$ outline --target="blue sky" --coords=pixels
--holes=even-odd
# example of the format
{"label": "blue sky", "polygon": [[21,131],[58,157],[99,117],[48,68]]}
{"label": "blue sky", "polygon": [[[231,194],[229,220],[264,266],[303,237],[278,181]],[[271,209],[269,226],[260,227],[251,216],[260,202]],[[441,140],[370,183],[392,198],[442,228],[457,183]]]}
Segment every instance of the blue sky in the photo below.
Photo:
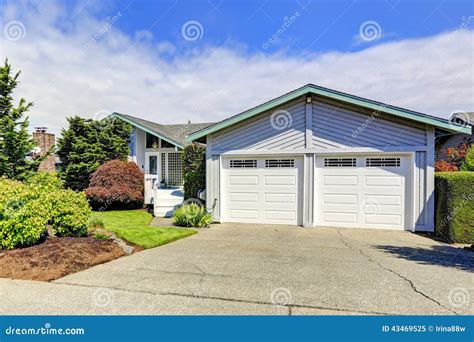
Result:
{"label": "blue sky", "polygon": [[159,1],[131,0],[109,1],[0,0],[0,59],[8,57],[16,70],[22,70],[21,83],[15,96],[35,102],[30,114],[32,126],[46,126],[56,133],[65,125],[65,117],[76,114],[99,119],[115,110],[162,123],[200,122],[221,120],[307,83],[313,83],[434,115],[448,118],[453,111],[473,111],[474,85],[474,1],[434,0],[327,1],[307,0],[267,1],[206,0],[200,1],[173,0]]}
{"label": "blue sky", "polygon": [[[303,0],[270,1],[266,0],[241,1],[235,0],[175,0],[161,1],[139,0],[122,0],[109,3],[95,12],[96,16],[105,18],[120,11],[124,18],[117,23],[117,27],[131,35],[144,30],[152,32],[156,41],[164,40],[174,43],[183,49],[192,48],[199,44],[216,46],[231,44],[240,44],[246,48],[249,53],[263,52],[270,53],[286,48],[288,53],[298,54],[306,52],[343,51],[354,51],[366,48],[368,44],[356,44],[354,39],[357,35],[361,24],[367,21],[376,21],[381,29],[382,36],[372,44],[378,44],[388,40],[397,40],[430,36],[458,28],[463,19],[474,13],[474,2],[467,0],[446,1],[442,0],[384,0],[374,1],[337,0],[333,1]],[[181,35],[182,24],[191,20],[197,21],[203,26],[203,37],[193,45],[186,44]],[[278,37],[278,42],[266,48],[263,45],[283,24],[291,15],[297,19]],[[68,4],[73,13],[79,12],[90,2],[79,1]]]}

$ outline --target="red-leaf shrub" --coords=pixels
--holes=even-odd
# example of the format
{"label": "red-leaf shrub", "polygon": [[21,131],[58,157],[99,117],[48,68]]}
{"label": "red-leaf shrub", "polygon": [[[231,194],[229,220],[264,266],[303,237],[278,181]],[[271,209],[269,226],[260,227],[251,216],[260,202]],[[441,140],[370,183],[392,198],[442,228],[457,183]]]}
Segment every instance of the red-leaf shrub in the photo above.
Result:
{"label": "red-leaf shrub", "polygon": [[438,172],[451,172],[458,171],[458,167],[455,165],[446,161],[442,160],[438,161],[437,161],[435,165],[435,171]]}
{"label": "red-leaf shrub", "polygon": [[144,195],[144,174],[134,162],[126,162],[118,160],[112,160],[99,167],[92,175],[89,186],[86,191],[87,197],[91,205],[94,210],[131,209],[135,209],[143,207]]}

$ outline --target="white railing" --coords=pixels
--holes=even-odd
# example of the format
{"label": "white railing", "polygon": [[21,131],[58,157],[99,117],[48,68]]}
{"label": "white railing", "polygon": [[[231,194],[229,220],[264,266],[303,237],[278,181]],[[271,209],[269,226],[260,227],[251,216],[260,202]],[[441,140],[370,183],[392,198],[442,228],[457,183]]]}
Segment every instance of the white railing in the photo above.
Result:
{"label": "white railing", "polygon": [[153,203],[154,191],[156,189],[160,186],[159,185],[158,175],[146,174],[145,175],[144,194],[145,200],[145,204],[149,204]]}

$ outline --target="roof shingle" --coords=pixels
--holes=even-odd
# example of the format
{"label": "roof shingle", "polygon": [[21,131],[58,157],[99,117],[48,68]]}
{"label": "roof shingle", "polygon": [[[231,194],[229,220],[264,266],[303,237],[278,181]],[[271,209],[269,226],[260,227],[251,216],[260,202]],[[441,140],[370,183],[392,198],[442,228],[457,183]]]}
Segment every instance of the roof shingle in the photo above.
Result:
{"label": "roof shingle", "polygon": [[172,143],[176,143],[181,146],[184,146],[188,144],[185,140],[186,136],[192,133],[208,127],[215,123],[200,123],[178,124],[174,124],[166,125],[160,124],[139,118],[125,114],[114,112],[116,113],[111,114],[115,117],[121,118],[133,125],[134,123],[138,126],[143,127],[162,136],[168,140]]}

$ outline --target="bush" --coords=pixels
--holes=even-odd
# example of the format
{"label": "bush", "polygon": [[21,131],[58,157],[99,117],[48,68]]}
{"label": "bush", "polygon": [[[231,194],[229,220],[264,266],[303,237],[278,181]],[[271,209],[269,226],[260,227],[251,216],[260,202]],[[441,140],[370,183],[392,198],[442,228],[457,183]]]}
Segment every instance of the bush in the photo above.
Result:
{"label": "bush", "polygon": [[99,167],[93,174],[91,178],[90,185],[86,192],[87,197],[93,209],[98,210],[127,209],[137,209],[143,207],[144,195],[144,174],[134,162],[126,162],[118,160],[113,160]]}
{"label": "bush", "polygon": [[212,214],[207,212],[205,208],[195,203],[190,203],[192,204],[187,204],[180,207],[176,210],[173,217],[176,225],[184,227],[205,227],[209,226],[212,222]]}
{"label": "bush", "polygon": [[64,190],[53,193],[51,197],[50,195],[52,208],[49,218],[49,224],[52,226],[54,235],[61,236],[86,236],[92,212],[84,193],[77,192],[70,190]]}
{"label": "bush", "polygon": [[435,230],[436,234],[444,240],[451,243],[474,243],[474,172],[464,172],[444,172],[435,174],[436,208],[436,221]]}
{"label": "bush", "polygon": [[25,183],[30,186],[35,188],[39,188],[40,190],[49,191],[54,191],[63,188],[63,183],[56,172],[37,172],[33,175],[24,181]]}
{"label": "bush", "polygon": [[60,236],[82,236],[90,219],[91,211],[84,194],[68,190],[59,189],[59,184],[52,175],[45,175],[41,174],[32,177],[27,184],[2,178],[0,182],[0,248],[11,249],[17,247],[26,247],[37,243],[47,235],[47,228],[50,224],[54,233]]}
{"label": "bush", "polygon": [[183,177],[184,199],[196,198],[198,190],[206,188],[206,151],[203,146],[196,144],[192,144],[185,147],[182,154],[183,170]]}
{"label": "bush", "polygon": [[474,144],[472,144],[466,153],[465,158],[461,166],[461,170],[464,171],[474,171]]}
{"label": "bush", "polygon": [[46,229],[48,221],[48,206],[41,200],[40,193],[33,188],[27,186],[21,182],[4,179],[0,179],[0,247],[10,249],[17,247],[25,247],[37,243],[42,237],[46,235]]}
{"label": "bush", "polygon": [[436,162],[435,167],[435,171],[438,172],[453,172],[458,171],[458,167],[455,165],[443,160],[440,160]]}

